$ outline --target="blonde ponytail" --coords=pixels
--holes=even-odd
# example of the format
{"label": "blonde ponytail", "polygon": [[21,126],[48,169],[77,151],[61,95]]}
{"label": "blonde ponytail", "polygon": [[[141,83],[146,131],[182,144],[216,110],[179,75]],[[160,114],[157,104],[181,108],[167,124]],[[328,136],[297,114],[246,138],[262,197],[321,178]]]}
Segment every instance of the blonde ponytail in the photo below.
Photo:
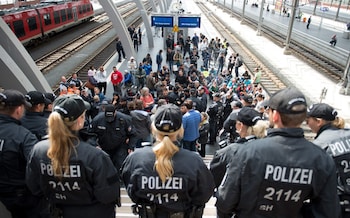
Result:
{"label": "blonde ponytail", "polygon": [[50,146],[47,152],[47,156],[51,159],[51,163],[53,168],[54,176],[61,178],[64,173],[69,173],[69,167],[64,168],[64,166],[68,166],[71,153],[74,148],[74,142],[78,142],[78,138],[72,133],[71,128],[77,121],[65,122],[62,119],[60,114],[56,112],[52,112],[49,117],[48,122],[48,128],[49,142]]}
{"label": "blonde ponytail", "polygon": [[172,142],[179,138],[177,137],[182,137],[183,133],[183,129],[182,127],[178,130],[176,132],[170,133],[166,133],[159,131],[152,125],[153,132],[154,132],[156,137],[159,142],[153,149],[154,153],[155,153],[156,159],[154,166],[158,174],[162,181],[163,182],[165,182],[168,177],[172,177],[172,176],[174,172],[173,167],[172,158],[174,154],[178,152],[180,148]]}

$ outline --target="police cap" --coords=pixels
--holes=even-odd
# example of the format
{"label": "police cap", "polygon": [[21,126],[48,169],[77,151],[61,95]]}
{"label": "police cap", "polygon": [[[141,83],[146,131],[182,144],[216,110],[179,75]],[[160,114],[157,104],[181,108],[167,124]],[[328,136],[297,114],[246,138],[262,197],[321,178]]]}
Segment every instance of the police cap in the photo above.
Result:
{"label": "police cap", "polygon": [[331,106],[327,104],[323,103],[317,103],[310,106],[307,111],[307,116],[310,117],[320,118],[329,121],[333,121],[335,120],[337,115],[338,115],[337,111]]}
{"label": "police cap", "polygon": [[171,133],[176,131],[181,128],[182,124],[182,114],[179,107],[173,104],[168,104],[158,107],[158,108],[155,115],[154,124],[156,128],[156,129],[162,132]]}
{"label": "police cap", "polygon": [[90,109],[90,104],[82,99],[79,95],[78,95],[72,94],[74,95],[64,95],[60,96],[54,101],[53,106],[53,111],[58,112],[61,116],[64,121],[73,121],[83,114],[83,112],[89,109]]}

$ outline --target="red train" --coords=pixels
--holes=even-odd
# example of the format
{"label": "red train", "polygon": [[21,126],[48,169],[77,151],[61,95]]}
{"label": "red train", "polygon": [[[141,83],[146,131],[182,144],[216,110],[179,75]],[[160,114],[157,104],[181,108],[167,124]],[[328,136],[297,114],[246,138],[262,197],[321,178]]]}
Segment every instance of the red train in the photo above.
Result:
{"label": "red train", "polygon": [[25,45],[36,43],[46,38],[55,33],[93,18],[94,13],[92,5],[89,0],[63,1],[58,0],[54,1],[50,0],[51,1],[44,1],[35,5],[0,11],[0,14],[4,20],[12,30],[21,42]]}

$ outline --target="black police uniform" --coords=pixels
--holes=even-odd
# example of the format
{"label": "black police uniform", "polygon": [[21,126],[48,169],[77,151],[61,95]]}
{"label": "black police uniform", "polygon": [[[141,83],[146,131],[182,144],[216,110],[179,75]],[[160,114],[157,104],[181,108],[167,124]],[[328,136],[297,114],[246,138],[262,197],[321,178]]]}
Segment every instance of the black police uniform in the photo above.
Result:
{"label": "black police uniform", "polygon": [[321,149],[305,139],[301,128],[285,129],[269,129],[267,138],[252,141],[239,148],[232,161],[233,164],[229,166],[225,180],[218,190],[216,207],[220,210],[226,213],[235,212],[239,218],[282,217],[302,217],[301,208],[305,200],[310,199],[311,203],[310,206],[316,217],[338,217],[339,213],[339,202],[336,191],[336,181],[335,166],[331,157]]}
{"label": "black police uniform", "polygon": [[210,126],[209,131],[209,141],[212,145],[215,141],[216,143],[216,137],[218,133],[220,126],[219,126],[221,118],[223,114],[223,106],[221,102],[222,101],[214,101],[209,107],[207,112],[209,116],[209,122]]}
{"label": "black police uniform", "polygon": [[45,135],[46,137],[47,133],[47,117],[45,117],[43,112],[34,112],[26,111],[25,116],[22,117],[21,121],[23,126],[29,130],[34,134],[35,134],[38,139],[38,140],[42,140]]}
{"label": "black police uniform", "polygon": [[101,150],[96,148],[81,140],[76,142],[75,150],[73,151],[69,160],[69,173],[65,173],[61,179],[54,177],[53,168],[50,160],[47,155],[47,151],[49,147],[49,140],[44,140],[35,145],[30,159],[28,163],[27,174],[27,184],[33,194],[38,195],[44,194],[52,205],[52,209],[55,207],[64,218],[73,218],[77,217],[92,218],[100,217],[111,218],[115,218],[115,204],[120,203],[120,190],[118,174],[107,154]]}
{"label": "black police uniform", "polygon": [[350,217],[350,162],[350,129],[340,129],[333,127],[330,123],[321,127],[317,134],[316,138],[313,142],[317,145],[326,150],[333,158],[336,165],[337,171],[337,186],[338,194],[340,199],[343,215],[343,217]]}
{"label": "black police uniform", "polygon": [[240,146],[248,142],[256,139],[257,138],[253,135],[244,138],[240,138],[236,143],[229,144],[229,145],[221,149],[216,151],[212,160],[210,163],[210,170],[214,178],[216,188],[217,187],[219,187],[223,179],[226,172],[227,165],[230,163],[238,148]]}
{"label": "black police uniform", "polygon": [[0,200],[11,212],[13,217],[18,217],[22,218],[27,217],[35,217],[34,213],[30,214],[26,214],[29,208],[37,205],[39,199],[33,196],[27,188],[25,182],[25,171],[28,158],[33,147],[38,141],[35,135],[21,125],[21,122],[7,115],[0,114],[0,192]]}
{"label": "black police uniform", "polygon": [[180,149],[172,158],[174,172],[173,176],[167,179],[165,183],[162,182],[154,167],[156,157],[151,147],[145,147],[135,151],[128,156],[125,161],[122,168],[122,179],[126,187],[128,194],[134,202],[140,205],[147,205],[151,207],[153,212],[157,218],[166,218],[170,217],[178,212],[185,212],[185,218],[191,217],[189,215],[194,208],[203,208],[205,204],[210,198],[213,192],[214,184],[212,176],[199,155],[185,149]]}
{"label": "black police uniform", "polygon": [[[132,136],[134,136],[134,130],[131,123],[131,117],[120,112],[116,111],[115,119],[111,122],[107,122],[104,112],[99,114],[92,120],[90,127],[90,132],[97,133],[98,142],[99,146],[108,154],[109,154],[115,167],[119,170],[123,162],[128,154],[128,149],[133,150],[136,145],[137,138]],[[130,141],[127,144],[127,139]]]}
{"label": "black police uniform", "polygon": [[235,128],[238,113],[241,109],[240,108],[238,109],[233,110],[224,122],[223,125],[224,130],[228,133],[230,134],[230,142],[235,142],[239,135],[236,131],[236,126]]}

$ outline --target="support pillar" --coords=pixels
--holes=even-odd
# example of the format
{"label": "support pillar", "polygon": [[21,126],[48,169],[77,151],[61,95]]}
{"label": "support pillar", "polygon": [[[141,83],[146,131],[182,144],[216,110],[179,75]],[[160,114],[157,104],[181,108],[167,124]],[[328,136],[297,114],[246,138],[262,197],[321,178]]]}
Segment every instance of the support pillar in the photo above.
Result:
{"label": "support pillar", "polygon": [[8,26],[3,19],[0,19],[0,36],[1,40],[0,55],[1,53],[0,62],[0,68],[2,72],[2,77],[0,81],[0,86],[6,89],[16,89],[24,93],[35,90],[42,92],[52,92],[51,88],[42,73],[38,68],[32,58],[27,51]]}
{"label": "support pillar", "polygon": [[287,36],[284,50],[284,54],[289,55],[291,54],[291,52],[289,48],[290,43],[291,39],[291,36],[293,28],[294,21],[295,17],[296,7],[298,4],[298,0],[293,0],[292,4],[292,8],[290,18],[290,20],[287,32]]}
{"label": "support pillar", "polygon": [[125,23],[123,19],[112,0],[102,0],[104,1],[99,1],[101,5],[107,14],[109,18],[112,22],[114,28],[118,34],[119,37],[121,41],[127,57],[132,57],[130,56],[136,57],[133,45],[128,31]]}
{"label": "support pillar", "polygon": [[261,29],[263,21],[263,13],[265,0],[262,0],[261,3],[260,12],[258,25],[257,32],[257,36],[261,36]]}
{"label": "support pillar", "polygon": [[152,32],[151,25],[149,21],[150,20],[145,9],[143,4],[141,0],[136,0],[135,2],[139,10],[140,10],[141,16],[143,20],[144,26],[145,28],[148,41],[148,46],[151,48],[155,47],[154,46],[154,42]]}
{"label": "support pillar", "polygon": [[158,10],[154,0],[149,0],[150,3],[152,8],[152,10],[155,14]]}

